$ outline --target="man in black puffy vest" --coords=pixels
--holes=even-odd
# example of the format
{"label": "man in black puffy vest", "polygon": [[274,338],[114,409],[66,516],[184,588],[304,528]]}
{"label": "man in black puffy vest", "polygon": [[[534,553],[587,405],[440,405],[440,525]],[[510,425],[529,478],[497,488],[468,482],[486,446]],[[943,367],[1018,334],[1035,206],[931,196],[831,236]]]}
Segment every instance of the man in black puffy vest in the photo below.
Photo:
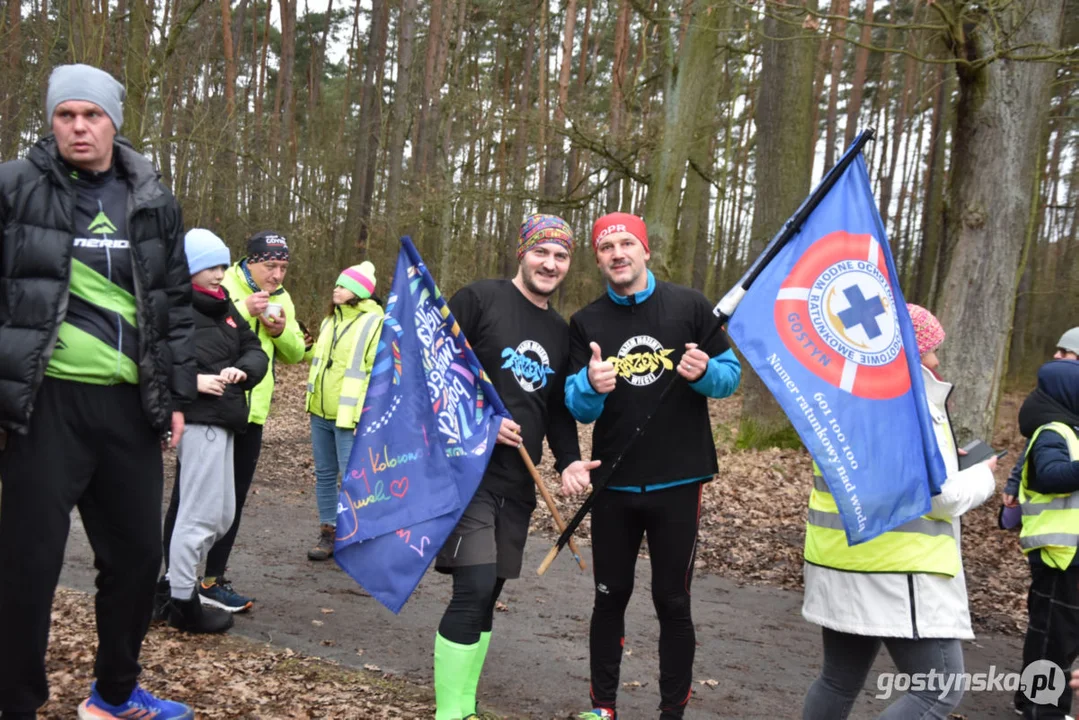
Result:
{"label": "man in black puffy vest", "polygon": [[122,124],[123,87],[107,73],[86,65],[57,66],[50,78],[45,108],[52,133],[36,143],[26,158],[0,164],[0,447],[0,718],[32,718],[49,695],[44,662],[52,599],[62,566],[71,510],[77,506],[94,551],[97,577],[96,617],[99,641],[91,696],[78,708],[78,718],[153,717],[157,720],[194,717],[189,707],[156,698],[138,686],[140,648],[150,620],[156,575],[161,559],[162,446],[177,443],[184,426],[182,407],[196,395],[195,363],[191,351],[191,286],[185,257],[181,210],[149,161],[116,135]]}

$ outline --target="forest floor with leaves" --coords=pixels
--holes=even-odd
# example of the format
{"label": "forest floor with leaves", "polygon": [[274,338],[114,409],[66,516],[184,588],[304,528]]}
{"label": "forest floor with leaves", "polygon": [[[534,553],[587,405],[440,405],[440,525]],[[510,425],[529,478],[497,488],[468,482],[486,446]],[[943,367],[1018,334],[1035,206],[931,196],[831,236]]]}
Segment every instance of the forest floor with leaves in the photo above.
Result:
{"label": "forest floor with leaves", "polygon": [[[205,718],[406,718],[434,716],[429,679],[430,650],[391,656],[401,672],[387,672],[366,661],[363,648],[350,648],[343,615],[359,603],[365,611],[374,602],[331,563],[312,564],[301,558],[307,542],[314,540],[314,522],[295,523],[297,508],[314,517],[313,476],[307,419],[303,412],[304,367],[280,367],[274,411],[265,431],[263,452],[233,564],[246,584],[284,579],[297,584],[293,596],[321,587],[301,622],[274,613],[272,596],[250,616],[240,616],[233,634],[212,638],[190,638],[160,625],[152,629],[143,648],[144,682],[153,691],[194,704]],[[748,642],[765,648],[746,659],[739,648],[699,649],[697,666],[712,665],[695,682],[694,708],[720,708],[707,694],[726,692],[728,698],[742,697],[738,688],[727,688],[720,667],[740,669],[755,662],[775,674],[773,644],[784,643],[799,673],[818,641],[797,616],[798,597],[773,590],[800,591],[802,582],[802,541],[811,474],[808,454],[795,450],[740,451],[735,449],[741,400],[737,398],[710,403],[720,467],[718,479],[706,485],[695,583],[710,594],[696,593],[698,641],[711,630],[737,644],[735,625],[754,625],[755,601],[785,603],[780,621],[761,620]],[[991,658],[1011,654],[1023,629],[1028,571],[1014,535],[996,529],[997,497],[964,517],[964,555],[975,633],[1004,636],[990,642]],[[45,718],[67,718],[88,691],[95,644],[92,601],[87,594],[64,588],[56,598],[49,658],[52,699],[42,712]],[[572,575],[568,559],[561,573],[549,573],[544,580],[552,598],[568,597],[565,583],[572,582],[579,598],[569,610],[554,605],[559,600],[525,595],[528,578],[509,585],[498,610],[540,626],[530,633],[549,638],[549,647],[536,650],[578,667],[571,676],[577,681],[586,670],[581,637],[587,635],[587,584]],[[438,617],[427,617],[448,600],[448,583],[430,572],[410,603],[413,613],[426,612],[411,644],[427,643]],[[1022,396],[1010,395],[1003,400],[993,444],[1012,451],[996,472],[1000,488],[1023,443],[1013,423]],[[69,553],[64,582],[83,589],[91,588],[90,553],[84,542]],[[534,516],[528,552],[542,552],[557,533],[542,501]],[[622,680],[625,692],[655,693],[655,682],[635,666],[628,640]],[[571,516],[581,500],[560,498],[549,453],[540,467],[565,517]],[[742,621],[723,599],[716,610],[700,605],[737,594],[748,613]],[[644,667],[649,667],[647,630],[634,646]],[[643,589],[634,598],[644,619],[650,612]],[[581,426],[582,455],[589,455],[590,428]],[[590,528],[587,519],[576,536],[585,548]],[[499,689],[507,698],[527,691],[521,688]],[[243,567],[257,565],[257,575],[244,576]],[[564,717],[561,706],[543,717]],[[375,607],[370,618],[380,618],[386,611]],[[749,697],[761,699],[766,683]],[[256,523],[263,526],[258,541],[254,541]],[[744,712],[729,717],[758,717]],[[980,712],[970,717],[995,717]]]}

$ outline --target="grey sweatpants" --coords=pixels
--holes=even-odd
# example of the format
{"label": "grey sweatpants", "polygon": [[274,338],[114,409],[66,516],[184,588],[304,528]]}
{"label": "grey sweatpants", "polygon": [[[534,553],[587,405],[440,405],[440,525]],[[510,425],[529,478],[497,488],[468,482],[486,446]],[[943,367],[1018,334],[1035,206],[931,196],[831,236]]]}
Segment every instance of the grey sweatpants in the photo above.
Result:
{"label": "grey sweatpants", "polygon": [[233,467],[234,433],[221,427],[189,423],[185,428],[177,450],[180,464],[180,476],[176,479],[180,486],[180,499],[170,547],[168,576],[172,597],[181,600],[190,599],[195,589],[198,567],[204,562],[212,544],[229,530],[235,513],[234,471]]}

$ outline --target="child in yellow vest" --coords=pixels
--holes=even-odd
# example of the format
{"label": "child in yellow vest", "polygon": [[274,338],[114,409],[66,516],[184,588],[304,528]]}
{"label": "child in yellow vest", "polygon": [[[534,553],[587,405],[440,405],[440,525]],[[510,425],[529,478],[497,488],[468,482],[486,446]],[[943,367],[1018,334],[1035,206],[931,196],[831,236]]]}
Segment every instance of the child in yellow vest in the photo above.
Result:
{"label": "child in yellow vest", "polygon": [[[1028,605],[1029,622],[1023,650],[1023,667],[1027,668],[1037,661],[1048,661],[1068,673],[1079,652],[1079,561],[1075,553],[1079,541],[1079,360],[1055,359],[1039,368],[1037,387],[1024,402],[1019,414],[1020,431],[1031,439],[1021,471],[1017,496],[1021,510],[1022,524],[1019,543],[1029,559],[1031,578]],[[1059,676],[1048,680],[1045,688],[1034,687],[1032,693],[1016,692],[1015,708],[1027,719],[1059,719],[1071,716],[1071,693],[1063,692]]]}
{"label": "child in yellow vest", "polygon": [[318,561],[325,560],[333,556],[338,497],[338,477],[346,472],[356,429],[362,409],[381,331],[384,312],[374,293],[376,284],[374,264],[366,261],[342,271],[337,279],[331,306],[323,321],[313,353],[307,387],[306,410],[310,415],[320,533],[317,545],[308,552],[308,559]]}

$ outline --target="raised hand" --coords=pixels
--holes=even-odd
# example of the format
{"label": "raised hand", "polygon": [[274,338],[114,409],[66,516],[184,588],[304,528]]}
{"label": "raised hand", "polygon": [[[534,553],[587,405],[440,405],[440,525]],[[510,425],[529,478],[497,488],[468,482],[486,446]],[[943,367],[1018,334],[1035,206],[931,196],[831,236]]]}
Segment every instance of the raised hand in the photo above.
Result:
{"label": "raised hand", "polygon": [[595,342],[591,342],[592,355],[588,367],[588,378],[590,383],[595,391],[602,394],[610,393],[615,389],[617,378],[616,369],[612,363],[603,359],[600,346]]}
{"label": "raised hand", "polygon": [[261,291],[250,294],[244,300],[249,315],[252,317],[262,316],[265,312],[269,301],[269,293],[265,291]]}

